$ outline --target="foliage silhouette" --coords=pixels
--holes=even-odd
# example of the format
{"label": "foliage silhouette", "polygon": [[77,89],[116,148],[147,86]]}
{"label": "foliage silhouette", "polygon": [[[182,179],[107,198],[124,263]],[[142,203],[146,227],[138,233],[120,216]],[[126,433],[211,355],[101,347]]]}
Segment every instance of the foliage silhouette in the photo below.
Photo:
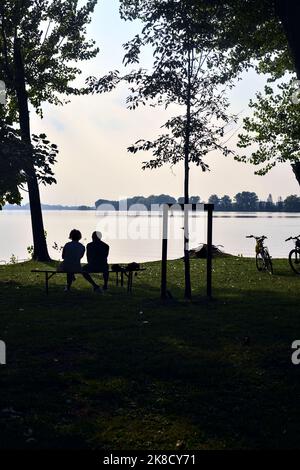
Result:
{"label": "foliage silhouette", "polygon": [[297,180],[300,186],[300,120],[299,87],[292,78],[289,82],[278,84],[278,92],[276,93],[274,87],[266,86],[264,94],[258,92],[256,101],[250,101],[250,107],[253,111],[253,116],[244,118],[244,133],[239,134],[239,147],[243,148],[252,147],[254,143],[257,149],[249,156],[241,155],[234,157],[240,161],[262,166],[255,173],[261,175],[265,174],[278,163],[290,163]]}
{"label": "foliage silhouette", "polygon": [[[78,8],[77,3],[72,0],[27,0],[23,2],[12,0],[3,0],[0,6],[1,33],[0,40],[0,75],[5,82],[8,97],[7,108],[7,113],[11,122],[19,123],[20,129],[20,136],[27,152],[26,163],[24,170],[28,187],[32,224],[34,248],[34,259],[48,260],[49,258],[44,232],[37,173],[35,166],[39,165],[44,151],[40,151],[36,161],[33,150],[30,126],[29,103],[42,117],[42,103],[46,101],[53,104],[63,104],[67,100],[61,95],[82,94],[87,91],[83,88],[77,88],[69,84],[82,72],[73,62],[94,58],[98,51],[94,42],[85,40],[86,30],[86,25],[90,20],[90,15],[93,11],[97,0],[88,0],[82,7]],[[54,182],[50,173],[47,181],[44,177],[44,182]]]}
{"label": "foliage silhouette", "polygon": [[[124,82],[129,85],[130,94],[127,99],[128,108],[133,110],[141,105],[162,106],[166,108],[176,104],[183,112],[169,119],[162,127],[164,130],[155,141],[139,140],[127,149],[134,154],[140,151],[152,151],[153,158],[143,163],[143,169],[152,169],[159,168],[166,164],[174,165],[180,162],[184,163],[184,202],[189,203],[189,176],[190,164],[194,163],[204,171],[208,170],[209,166],[205,159],[210,151],[218,150],[227,156],[232,153],[223,141],[227,126],[236,119],[228,114],[228,102],[225,95],[226,87],[232,88],[234,73],[226,54],[214,49],[214,43],[208,39],[210,24],[213,19],[212,12],[206,12],[201,21],[196,19],[195,6],[188,1],[173,1],[160,2],[153,1],[130,3],[122,6],[122,16],[130,21],[134,10],[134,16],[143,22],[143,31],[124,45],[125,53],[123,61],[125,66],[139,64],[142,47],[151,47],[153,52],[153,66],[150,71],[140,68],[122,76],[117,69],[112,71],[102,78],[90,77],[88,81],[92,93],[102,93],[112,91],[119,83]],[[185,269],[185,298],[191,298],[191,285],[190,281],[188,221],[186,217],[185,222],[184,251]],[[137,8],[141,3],[144,8]]]}

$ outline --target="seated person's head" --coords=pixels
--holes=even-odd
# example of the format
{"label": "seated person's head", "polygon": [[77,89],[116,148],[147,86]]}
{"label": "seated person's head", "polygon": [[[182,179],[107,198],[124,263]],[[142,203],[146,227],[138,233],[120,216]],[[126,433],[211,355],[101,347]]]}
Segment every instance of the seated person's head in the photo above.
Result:
{"label": "seated person's head", "polygon": [[69,239],[71,239],[73,241],[79,241],[82,237],[81,232],[79,230],[75,229],[74,229],[70,232]]}
{"label": "seated person's head", "polygon": [[92,240],[95,242],[100,242],[98,241],[102,239],[102,233],[98,231],[94,231],[92,234]]}

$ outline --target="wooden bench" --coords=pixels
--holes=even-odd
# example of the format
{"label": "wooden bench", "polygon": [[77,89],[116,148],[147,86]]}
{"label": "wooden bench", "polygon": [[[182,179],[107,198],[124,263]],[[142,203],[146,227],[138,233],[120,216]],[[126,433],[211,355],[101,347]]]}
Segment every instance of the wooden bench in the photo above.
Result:
{"label": "wooden bench", "polygon": [[[123,268],[118,269],[120,270],[109,270],[109,273],[116,273],[116,283],[117,287],[120,284],[123,288],[124,284],[124,277],[128,278],[127,279],[127,293],[132,292],[133,278],[133,274],[137,274],[138,272],[145,271],[147,268],[132,269],[134,270]],[[45,286],[46,294],[50,293],[49,292],[49,281],[54,275],[61,274],[65,275],[69,273],[64,271],[50,270],[46,270],[34,269],[30,272],[39,274],[40,273],[45,273]],[[88,274],[101,274],[101,272],[88,272]],[[84,271],[77,272],[72,273],[74,274],[79,274],[83,275]]]}

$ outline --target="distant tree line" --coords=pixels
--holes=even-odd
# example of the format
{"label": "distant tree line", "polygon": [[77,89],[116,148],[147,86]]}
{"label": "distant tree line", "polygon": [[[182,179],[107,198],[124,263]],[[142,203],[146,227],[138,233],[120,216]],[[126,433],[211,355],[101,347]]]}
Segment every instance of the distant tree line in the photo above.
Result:
{"label": "distant tree line", "polygon": [[[290,195],[284,199],[280,196],[275,203],[270,193],[266,201],[260,200],[255,192],[244,191],[237,193],[232,199],[229,195],[219,196],[214,194],[209,197],[208,201],[204,201],[198,196],[191,196],[189,200],[192,203],[200,203],[207,202],[215,205],[215,211],[249,211],[272,212],[300,212],[300,196],[294,195]],[[103,206],[107,206],[103,208],[107,210],[111,208],[120,211],[129,209],[133,206],[133,210],[138,210],[139,205],[150,209],[154,205],[160,205],[164,203],[176,204],[180,204],[184,203],[184,197],[175,198],[166,194],[152,195],[147,197],[141,196],[136,196],[121,200],[98,199],[93,206],[82,205],[76,206],[54,205],[42,204],[43,210],[76,210],[87,211],[94,210]],[[22,206],[8,204],[4,206],[4,210],[29,210],[29,203]]]}
{"label": "distant tree line", "polygon": [[[214,204],[216,211],[244,211],[281,212],[300,212],[300,197],[296,195],[290,195],[283,200],[280,196],[276,202],[274,202],[271,193],[265,201],[260,200],[255,192],[244,191],[238,193],[232,198],[227,195],[220,197],[218,195],[214,194],[210,196],[207,202],[213,204]],[[121,210],[126,207],[130,208],[133,205],[142,205],[150,209],[151,205],[167,203],[175,204],[184,202],[184,198],[180,197],[177,199],[169,195],[162,194],[160,195],[152,195],[148,197],[140,196],[132,197],[122,201],[100,199],[95,202],[96,209],[97,208],[102,205],[107,204],[112,206],[117,210]],[[199,196],[191,196],[189,199],[190,203],[195,203],[206,202],[201,200]]]}
{"label": "distant tree line", "polygon": [[280,196],[275,203],[271,194],[270,193],[266,200],[260,200],[255,192],[242,191],[244,192],[237,193],[232,200],[228,195],[219,197],[215,194],[209,197],[208,202],[214,204],[216,211],[250,211],[273,212],[300,212],[300,197],[296,195],[287,196],[284,200]]}
{"label": "distant tree line", "polygon": [[[95,202],[95,207],[98,208],[99,206],[108,205],[113,206],[117,210],[126,210],[126,208],[131,208],[129,207],[134,206],[138,209],[139,204],[140,205],[145,207],[150,210],[152,205],[160,205],[166,203],[174,204],[179,203],[184,203],[184,197],[180,197],[177,199],[169,195],[165,194],[159,195],[151,195],[147,197],[142,196],[138,196],[130,197],[121,201],[115,200],[100,199]],[[200,203],[200,197],[198,196],[190,196],[190,203]]]}
{"label": "distant tree line", "polygon": [[[84,211],[91,210],[95,210],[95,206],[88,206],[84,205],[76,206],[71,206],[56,204],[50,205],[52,204],[42,204],[41,206],[43,210],[47,211],[48,210],[59,210],[57,211],[66,210],[80,210]],[[3,208],[4,211],[9,210],[19,211],[20,210],[30,210],[30,205],[31,204],[27,203],[21,206],[14,204],[6,204]]]}

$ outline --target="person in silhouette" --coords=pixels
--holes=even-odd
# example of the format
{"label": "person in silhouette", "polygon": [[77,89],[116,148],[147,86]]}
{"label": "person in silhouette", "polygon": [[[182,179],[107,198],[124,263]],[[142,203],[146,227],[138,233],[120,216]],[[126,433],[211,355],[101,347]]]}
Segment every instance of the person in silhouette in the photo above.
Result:
{"label": "person in silhouette", "polygon": [[[82,236],[80,231],[74,228],[70,233],[69,238],[71,241],[65,244],[62,253],[62,257],[63,261],[60,266],[58,270],[67,272],[67,285],[65,289],[66,291],[70,291],[72,283],[76,280],[74,273],[77,272],[77,273],[82,271],[81,260],[85,253],[85,249],[84,245],[80,243]],[[93,280],[88,274],[84,274],[84,278],[93,286],[94,290],[101,290],[100,288]]]}
{"label": "person in silhouette", "polygon": [[87,246],[87,258],[88,264],[83,267],[84,276],[86,280],[89,272],[103,273],[103,278],[104,282],[103,289],[107,290],[108,287],[109,271],[108,261],[107,260],[109,252],[109,245],[108,245],[102,241],[102,236],[101,232],[94,231],[92,235],[92,241]]}

